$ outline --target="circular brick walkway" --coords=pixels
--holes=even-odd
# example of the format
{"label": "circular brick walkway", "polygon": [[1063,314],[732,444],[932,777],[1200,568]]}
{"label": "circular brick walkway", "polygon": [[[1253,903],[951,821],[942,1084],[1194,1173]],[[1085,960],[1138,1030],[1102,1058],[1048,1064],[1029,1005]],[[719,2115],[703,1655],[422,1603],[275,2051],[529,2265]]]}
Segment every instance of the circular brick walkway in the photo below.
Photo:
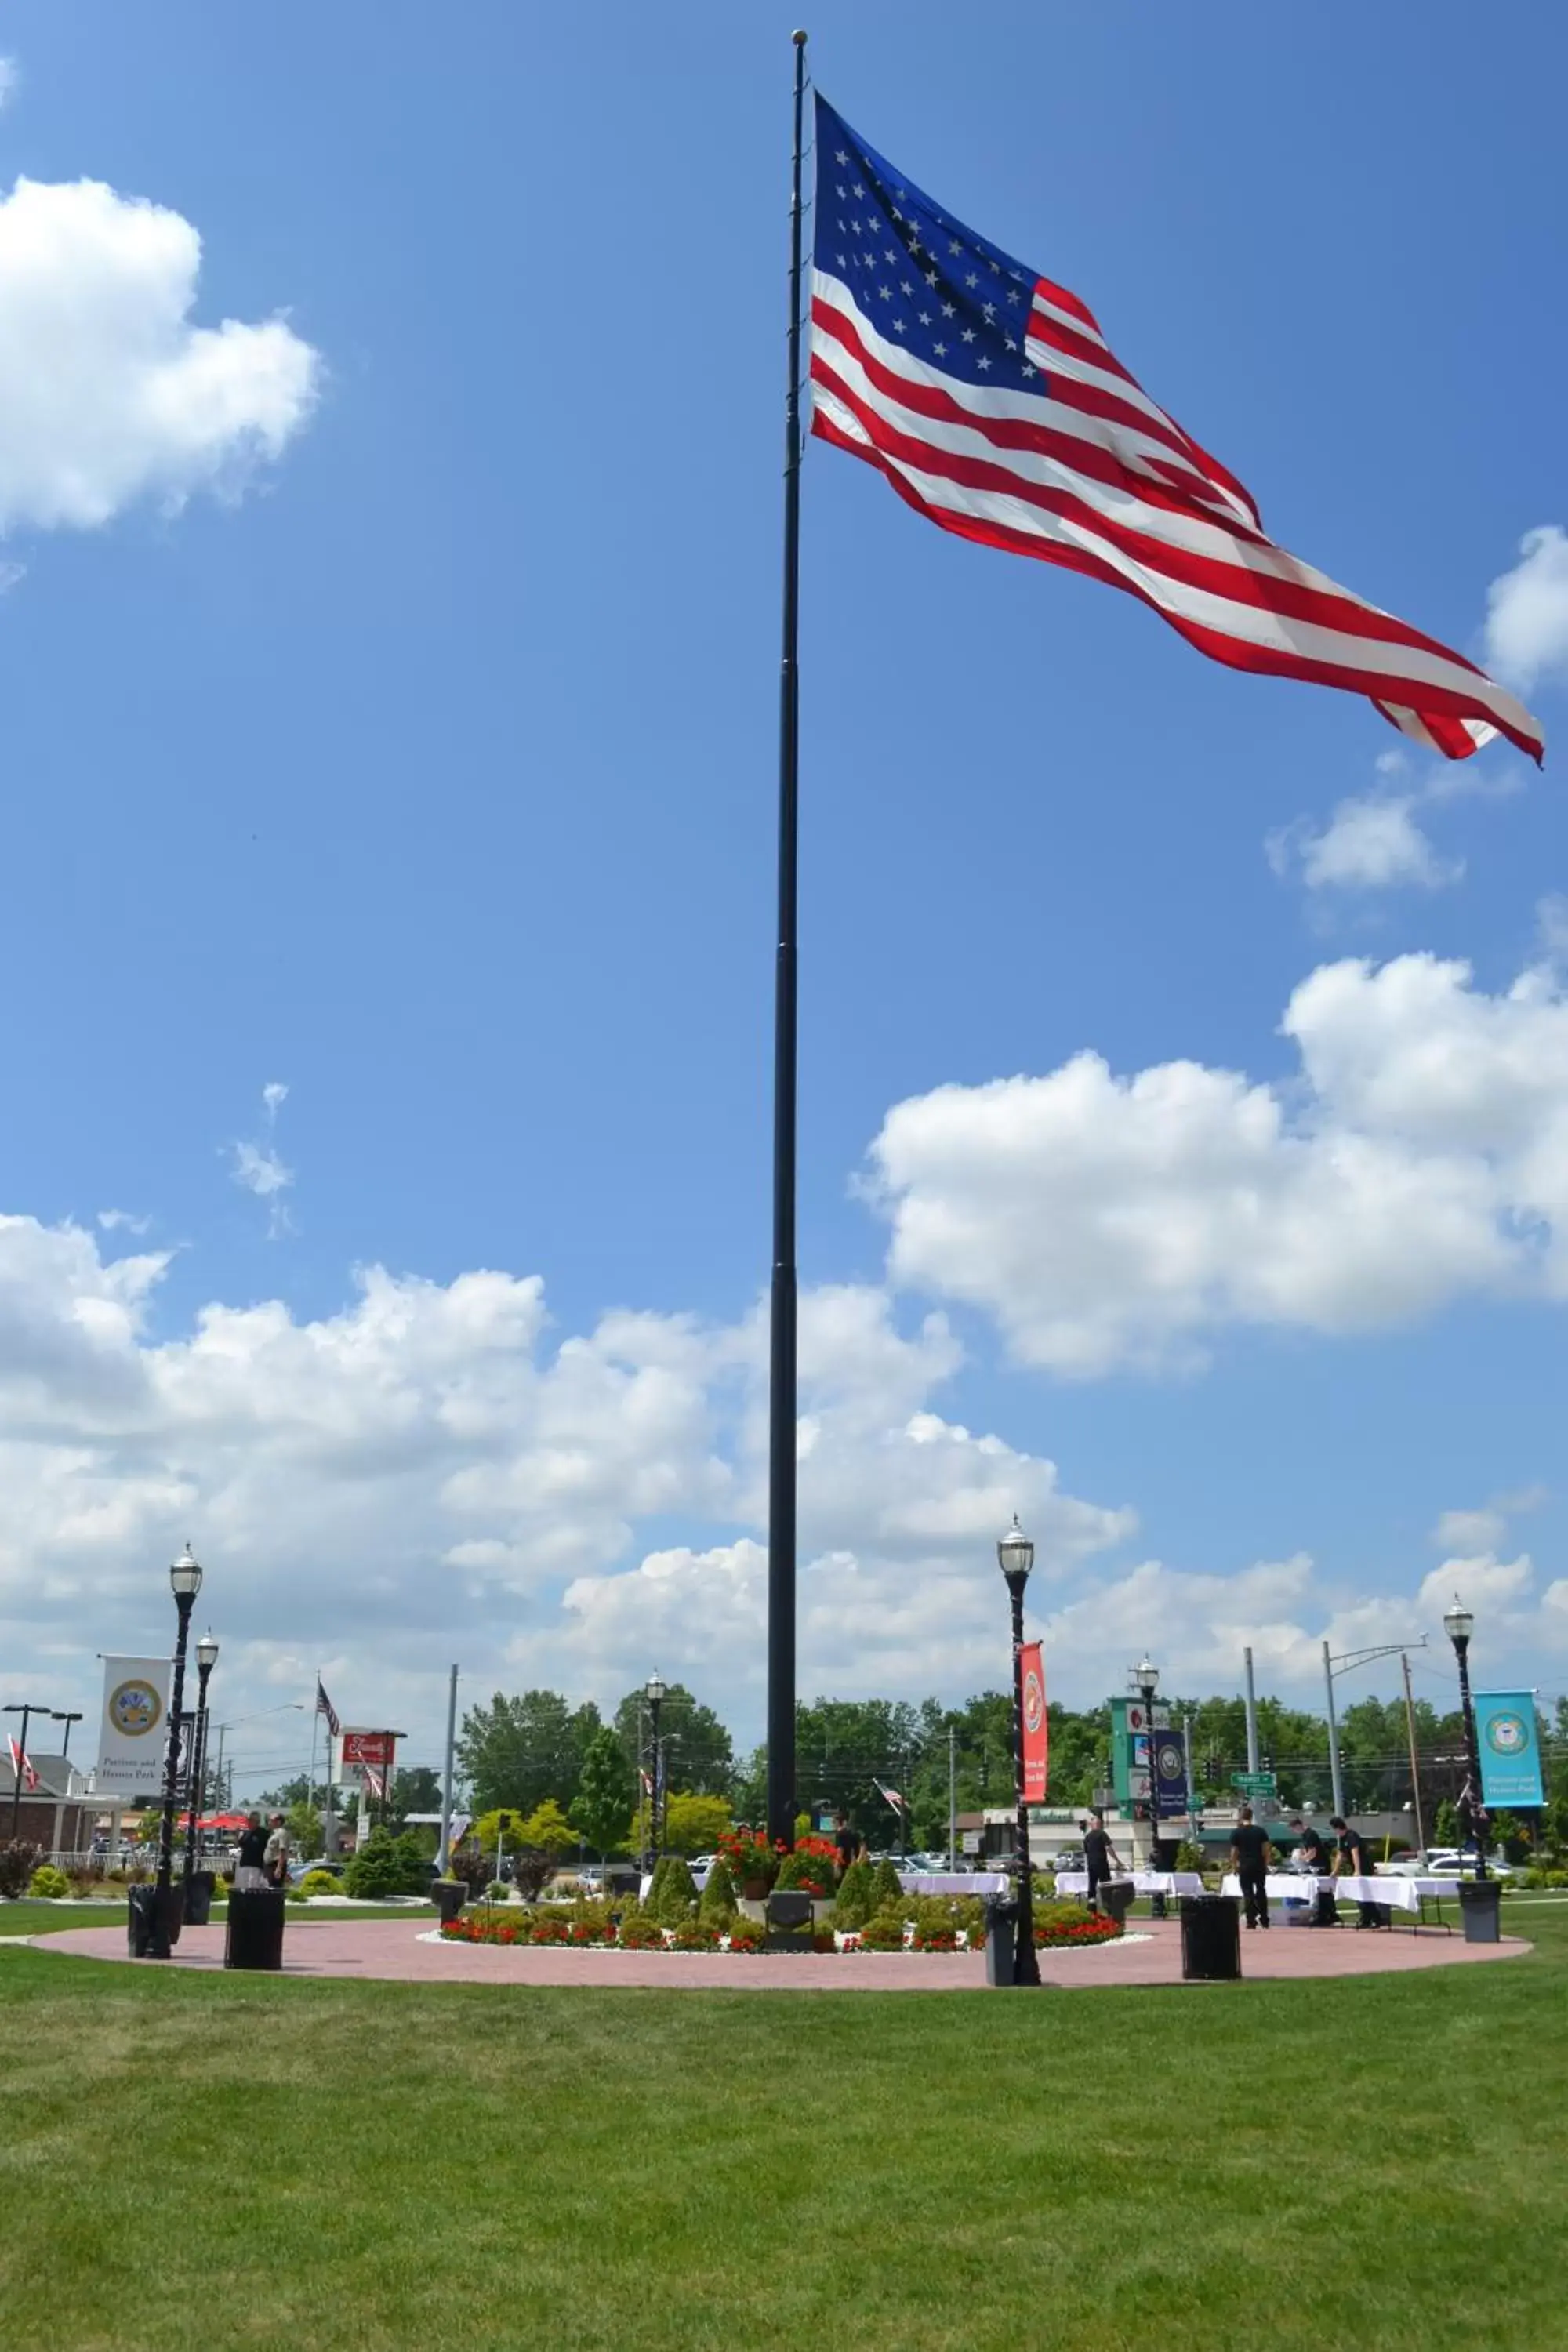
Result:
{"label": "circular brick walkway", "polygon": [[[409,1920],[289,1923],[284,1948],[285,1975],[426,1983],[793,1990],[955,1990],[984,1988],[984,1959],[978,1954],[742,1955],[564,1950],[558,1948],[500,1948],[423,1940],[427,1930]],[[1341,1978],[1506,1959],[1530,1952],[1529,1943],[1511,1937],[1493,1946],[1471,1945],[1435,1929],[1366,1931],[1348,1927],[1334,1931],[1275,1929],[1243,1937],[1242,1968],[1249,1981]],[[1058,1989],[1180,1983],[1179,1923],[1147,1921],[1126,1941],[1084,1950],[1042,1952],[1042,1978]],[[37,1939],[36,1949],[147,1967],[170,1963],[129,1961],[125,1931],[121,1928],[82,1928]],[[171,1965],[207,1972],[222,1969],[225,1929],[211,1927],[184,1930]]]}

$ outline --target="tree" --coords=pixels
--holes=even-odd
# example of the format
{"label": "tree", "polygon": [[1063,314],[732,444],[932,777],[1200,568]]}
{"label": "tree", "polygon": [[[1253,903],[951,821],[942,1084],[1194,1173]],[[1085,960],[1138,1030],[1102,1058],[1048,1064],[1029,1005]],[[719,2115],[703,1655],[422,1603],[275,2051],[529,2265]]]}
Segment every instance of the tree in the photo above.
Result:
{"label": "tree", "polygon": [[440,1773],[428,1764],[397,1768],[394,1780],[392,1794],[395,1813],[402,1821],[412,1813],[439,1813],[442,1807],[442,1788]]}
{"label": "tree", "polygon": [[682,1790],[668,1796],[663,1841],[668,1851],[685,1856],[715,1851],[719,1839],[731,1825],[731,1809],[725,1799]]}
{"label": "tree", "polygon": [[505,1805],[528,1815],[549,1797],[564,1806],[577,1788],[587,1747],[600,1727],[600,1716],[591,1702],[574,1709],[560,1693],[532,1689],[514,1698],[497,1692],[489,1706],[479,1706],[466,1712],[457,1753],[472,1789],[473,1802],[482,1811]]}
{"label": "tree", "polygon": [[566,1815],[553,1799],[547,1799],[530,1814],[522,1824],[521,1841],[523,1845],[553,1855],[564,1852],[577,1842],[575,1832]]}
{"label": "tree", "polygon": [[308,1802],[298,1801],[289,1806],[285,1818],[289,1836],[295,1852],[300,1858],[308,1859],[321,1853],[323,1842],[320,1815]]}
{"label": "tree", "polygon": [[577,1792],[568,1810],[571,1820],[601,1860],[627,1843],[630,1832],[630,1769],[616,1732],[605,1725],[595,1733],[585,1750]]}
{"label": "tree", "polygon": [[[685,1685],[674,1684],[668,1686],[659,1715],[660,1743],[666,1753],[666,1781],[678,1776],[686,1790],[707,1795],[728,1795],[734,1777],[734,1756],[730,1734],[712,1709],[698,1701]],[[628,1692],[616,1708],[613,1723],[623,1750],[629,1759],[650,1756],[647,1696],[641,1688]]]}
{"label": "tree", "polygon": [[499,1807],[483,1813],[470,1825],[469,1837],[482,1853],[496,1854],[503,1843],[507,1848],[515,1850],[527,1843],[524,1833],[525,1817],[513,1808]]}

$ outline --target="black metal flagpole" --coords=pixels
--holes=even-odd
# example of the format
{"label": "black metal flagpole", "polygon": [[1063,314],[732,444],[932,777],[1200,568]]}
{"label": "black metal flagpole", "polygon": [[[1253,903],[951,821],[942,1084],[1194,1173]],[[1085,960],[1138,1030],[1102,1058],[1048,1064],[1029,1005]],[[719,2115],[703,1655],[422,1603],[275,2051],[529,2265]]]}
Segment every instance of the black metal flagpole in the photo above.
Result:
{"label": "black metal flagpole", "polygon": [[793,1842],[795,1808],[796,1328],[795,1209],[797,986],[798,662],[799,504],[802,438],[799,404],[800,304],[803,235],[802,194],[805,31],[795,31],[794,131],[785,426],[784,541],[779,766],[778,926],[775,991],[773,1263],[771,1294],[767,1772],[769,1836]]}

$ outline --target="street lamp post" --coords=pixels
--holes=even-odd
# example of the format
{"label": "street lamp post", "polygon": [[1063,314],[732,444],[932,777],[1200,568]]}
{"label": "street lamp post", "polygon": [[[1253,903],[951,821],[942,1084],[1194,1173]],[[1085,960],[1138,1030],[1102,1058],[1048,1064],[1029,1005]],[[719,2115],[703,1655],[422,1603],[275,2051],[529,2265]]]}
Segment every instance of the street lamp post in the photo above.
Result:
{"label": "street lamp post", "polygon": [[1478,1882],[1489,1879],[1486,1853],[1487,1815],[1481,1795],[1481,1777],[1478,1741],[1468,1666],[1468,1653],[1474,1624],[1473,1615],[1456,1596],[1453,1605],[1445,1614],[1442,1622],[1457,1654],[1470,1793],[1469,1815],[1476,1837]]}
{"label": "street lamp post", "polygon": [[28,1724],[31,1717],[51,1715],[56,1711],[39,1704],[30,1702],[7,1705],[3,1711],[7,1714],[20,1714],[22,1717],[21,1737],[13,1759],[14,1785],[11,1833],[13,1843],[18,1839],[20,1808],[24,1772],[27,1760],[27,1740]]}
{"label": "street lamp post", "polygon": [[1031,1858],[1026,1788],[1024,1663],[1024,1592],[1033,1565],[1035,1546],[1024,1534],[1016,1515],[1011,1528],[997,1543],[997,1557],[1010,1596],[1014,1677],[1014,1735],[1016,1816],[1016,1909],[1014,1983],[1038,1987],[1041,1981],[1034,1936]]}
{"label": "street lamp post", "polygon": [[667,1693],[667,1686],[657,1672],[649,1676],[644,1687],[650,1715],[653,1776],[650,1812],[651,1863],[657,1865],[662,1846],[663,1780],[663,1759],[660,1735],[660,1710]]}
{"label": "street lamp post", "polygon": [[192,1728],[191,1749],[187,1769],[187,1818],[183,1874],[184,1904],[187,1913],[198,1835],[198,1818],[202,1801],[207,1722],[207,1685],[219,1654],[219,1644],[209,1630],[195,1645],[198,1672],[198,1698]]}
{"label": "street lamp post", "polygon": [[203,1570],[191,1553],[189,1545],[168,1570],[177,1612],[177,1633],[168,1722],[157,1871],[147,1957],[167,1959],[172,1949],[171,1918],[174,1824],[177,1806],[180,1731],[189,1624],[194,1602],[203,1580]]}
{"label": "street lamp post", "polygon": [[[1154,1720],[1154,1709],[1159,1680],[1159,1669],[1146,1654],[1133,1670],[1132,1680],[1143,1703],[1148,1768],[1148,1814],[1150,1832],[1150,1870],[1154,1873],[1160,1867],[1158,1772]],[[1166,1915],[1165,1897],[1156,1892],[1151,1895],[1151,1916],[1163,1918]]]}

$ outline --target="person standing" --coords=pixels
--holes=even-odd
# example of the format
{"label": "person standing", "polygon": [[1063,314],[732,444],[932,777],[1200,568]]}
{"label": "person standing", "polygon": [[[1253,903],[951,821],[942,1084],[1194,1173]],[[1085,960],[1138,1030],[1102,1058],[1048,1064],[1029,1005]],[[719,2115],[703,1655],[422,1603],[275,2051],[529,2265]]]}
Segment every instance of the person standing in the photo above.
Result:
{"label": "person standing", "polygon": [[[1330,1826],[1337,1833],[1333,1875],[1366,1879],[1374,1875],[1374,1865],[1362,1832],[1347,1823],[1343,1817],[1331,1817]],[[1359,1900],[1358,1928],[1375,1928],[1381,1926],[1391,1927],[1392,1921],[1388,1907],[1367,1900]]]}
{"label": "person standing", "polygon": [[838,1807],[835,1818],[835,1843],[837,1854],[837,1872],[840,1881],[853,1863],[859,1858],[864,1850],[864,1841],[859,1832],[852,1827],[844,1807]]}
{"label": "person standing", "polygon": [[1338,1925],[1333,1894],[1321,1885],[1322,1879],[1331,1874],[1331,1855],[1326,1843],[1313,1823],[1298,1819],[1291,1825],[1298,1840],[1293,1859],[1294,1866],[1305,1875],[1312,1875],[1316,1897],[1311,1925],[1319,1927]]}
{"label": "person standing", "polygon": [[282,1814],[276,1812],[269,1817],[269,1832],[264,1846],[264,1866],[268,1882],[275,1887],[286,1886],[290,1847],[289,1835]]}
{"label": "person standing", "polygon": [[1231,1862],[1240,1882],[1247,1929],[1270,1927],[1266,1883],[1270,1843],[1264,1830],[1254,1822],[1251,1806],[1242,1805],[1231,1842]]}
{"label": "person standing", "polygon": [[1083,1834],[1084,1852],[1088,1879],[1087,1899],[1090,1907],[1098,1909],[1100,1891],[1109,1883],[1117,1863],[1100,1812],[1094,1812]]}
{"label": "person standing", "polygon": [[234,1883],[236,1889],[242,1892],[258,1890],[267,1885],[264,1860],[268,1837],[259,1814],[252,1811],[239,1838]]}

